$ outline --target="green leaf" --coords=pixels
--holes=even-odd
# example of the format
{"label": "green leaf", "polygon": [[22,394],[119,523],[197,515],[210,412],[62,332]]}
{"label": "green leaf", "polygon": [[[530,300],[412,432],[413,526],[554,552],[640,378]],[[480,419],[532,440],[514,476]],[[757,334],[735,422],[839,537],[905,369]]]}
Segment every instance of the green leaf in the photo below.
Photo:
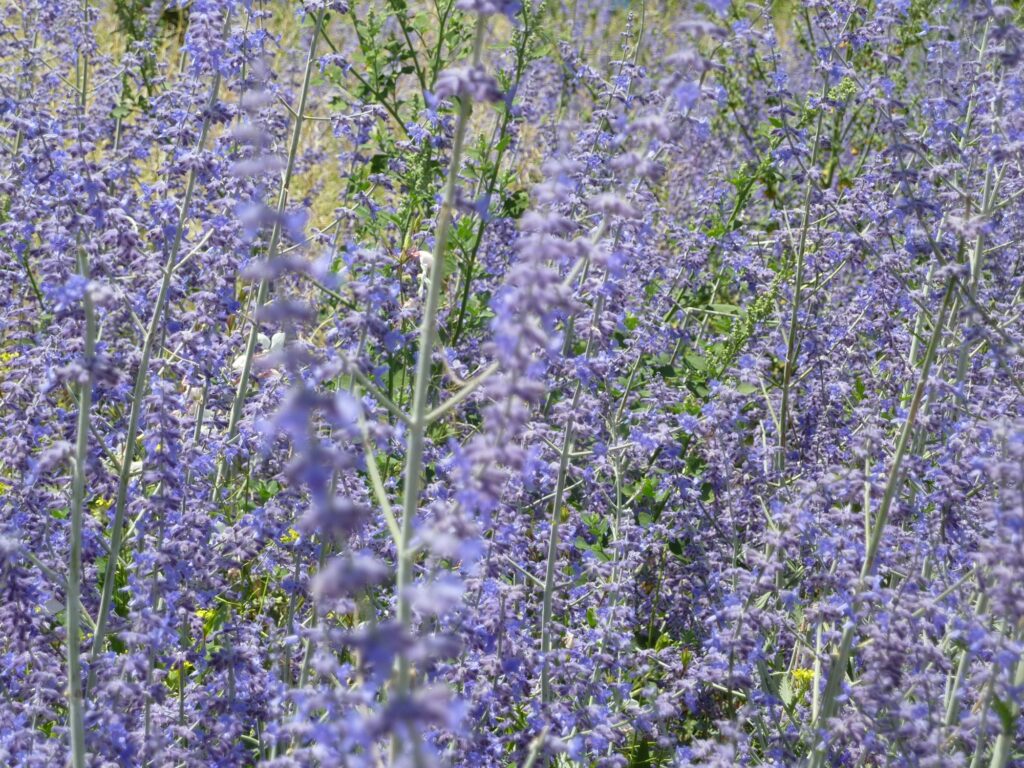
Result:
{"label": "green leaf", "polygon": [[666,364],[652,367],[654,371],[664,378],[668,379],[676,377],[677,373],[674,367]]}
{"label": "green leaf", "polygon": [[524,190],[516,190],[503,198],[501,210],[504,217],[519,219],[529,206],[529,194]]}
{"label": "green leaf", "polygon": [[708,305],[709,308],[717,312],[729,314],[739,314],[743,311],[740,306],[729,304],[713,303]]}
{"label": "green leaf", "polygon": [[789,674],[784,674],[778,690],[779,697],[788,710],[792,707],[796,698],[792,685]]}
{"label": "green leaf", "polygon": [[673,645],[673,638],[668,634],[662,633],[655,642],[655,650],[662,650]]}
{"label": "green leaf", "polygon": [[690,367],[698,371],[707,371],[707,361],[705,357],[690,353],[684,353],[684,359]]}
{"label": "green leaf", "polygon": [[1013,734],[1015,729],[1015,717],[1012,706],[997,697],[993,697],[991,705],[993,710],[996,712],[1000,719],[1002,729],[1004,733]]}

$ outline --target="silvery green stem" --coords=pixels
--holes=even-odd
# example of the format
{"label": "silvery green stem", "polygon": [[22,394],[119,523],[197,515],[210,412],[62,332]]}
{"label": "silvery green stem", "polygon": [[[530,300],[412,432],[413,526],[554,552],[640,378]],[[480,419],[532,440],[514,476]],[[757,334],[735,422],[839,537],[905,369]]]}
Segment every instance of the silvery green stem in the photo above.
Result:
{"label": "silvery green stem", "polygon": [[[197,410],[193,435],[193,444],[198,445],[202,432],[209,394],[209,378],[204,381]],[[185,720],[185,678],[184,659],[178,665],[178,726],[183,728]],[[188,488],[192,477],[192,467],[190,466],[185,470],[184,486]],[[188,495],[182,494],[182,505],[183,509]]]}
{"label": "silvery green stem", "polygon": [[[79,233],[77,260],[78,272],[86,284],[83,300],[85,324],[83,362],[85,369],[84,380],[79,384],[75,455],[72,481],[70,515],[69,555],[65,610],[66,650],[68,669],[68,726],[70,753],[70,765],[74,768],[86,768],[84,713],[84,696],[80,659],[81,593],[83,518],[92,397],[92,369],[98,332],[95,312],[88,286],[90,271],[89,261]],[[80,108],[83,119],[87,108],[88,58],[80,53],[78,63],[80,78]],[[83,7],[84,20],[87,24],[89,7],[87,2]]]}
{"label": "silvery green stem", "polygon": [[499,369],[499,363],[491,363],[475,376],[463,384],[461,388],[447,400],[426,415],[426,420],[429,425],[441,418],[457,406],[467,398],[492,375]]}
{"label": "silvery green stem", "polygon": [[[614,589],[617,583],[620,564],[619,534],[622,514],[625,505],[622,490],[621,473],[620,469],[621,457],[616,456],[612,464],[615,486],[615,511],[612,523],[611,532],[612,542],[614,546],[612,571],[606,583],[610,589]],[[611,630],[614,617],[614,609],[621,602],[617,591],[611,601],[612,608],[603,624],[603,633]],[[593,685],[597,680],[601,671],[600,667],[595,666],[589,681]],[[603,652],[606,646],[606,634],[602,635],[598,645],[599,652]],[[595,697],[591,694],[588,698],[587,706],[592,706]],[[621,683],[622,672],[620,668],[617,682]],[[575,735],[578,729],[574,728],[570,735]]]}
{"label": "silvery green stem", "polygon": [[[464,140],[468,128],[471,106],[468,96],[461,96],[460,103],[442,206],[439,212],[432,262],[427,279],[426,301],[421,322],[404,472],[403,503],[399,542],[396,591],[398,607],[398,619],[405,631],[410,631],[412,622],[410,596],[407,591],[411,583],[413,554],[410,546],[413,530],[413,522],[418,508],[432,373],[432,354],[437,335],[437,316],[444,277],[444,262],[455,200],[456,184],[461,164]],[[402,695],[409,693],[411,673],[409,660],[403,655],[398,660],[394,678],[397,694]],[[477,21],[473,45],[472,65],[479,66],[486,29],[486,16],[479,15]],[[392,742],[392,756],[399,754],[400,746],[396,737]]]}
{"label": "silvery green stem", "polygon": [[[294,112],[294,122],[286,165],[281,181],[275,219],[268,246],[267,260],[272,261],[277,257],[282,229],[282,219],[287,206],[290,185],[295,167],[313,71],[316,61],[316,51],[326,11],[320,10],[315,19],[312,37],[310,41],[298,105]],[[248,383],[251,372],[259,331],[258,321],[255,317],[266,302],[269,291],[269,281],[263,278],[259,283],[252,312],[254,317],[246,343],[242,369],[229,417],[227,438],[229,442],[235,438],[248,392]],[[227,473],[226,462],[222,459],[214,487],[216,494]]]}
{"label": "silvery green stem", "polygon": [[[945,722],[947,726],[952,726],[959,712],[959,704],[958,695],[965,679],[972,659],[969,648],[964,648],[957,664],[954,675],[950,680],[946,701],[946,713]],[[970,275],[967,285],[962,288],[969,302],[976,303],[978,285],[981,271],[984,241],[984,231],[978,231],[969,258]],[[992,213],[993,202],[999,186],[999,179],[994,172],[994,164],[990,163],[985,171],[981,207],[981,217],[988,217]],[[967,327],[964,327],[965,337],[958,354],[955,387],[959,390],[966,378],[969,354],[969,346],[966,342]],[[975,615],[982,615],[987,607],[987,595],[983,593],[977,599]],[[970,205],[966,204],[965,216],[969,214]],[[923,443],[924,435],[919,435],[919,441]],[[964,323],[970,323],[969,317]]]}
{"label": "silvery green stem", "polygon": [[542,701],[547,702],[551,700],[549,664],[546,657],[551,648],[551,630],[550,625],[553,612],[553,600],[558,554],[558,529],[561,518],[565,485],[568,470],[569,458],[572,449],[574,428],[574,414],[578,406],[582,388],[580,383],[577,383],[570,406],[561,449],[550,523],[546,561],[541,624],[541,652],[545,657],[542,663],[542,674],[541,679]]}
{"label": "silvery green stem", "polygon": [[[906,419],[903,425],[889,471],[883,497],[871,533],[858,582],[855,588],[856,593],[862,592],[874,570],[875,561],[892,503],[898,492],[901,482],[902,461],[906,453],[927,386],[930,373],[943,332],[946,317],[952,301],[954,282],[949,280],[941,307],[933,325],[933,329]],[[829,671],[825,688],[822,694],[819,713],[812,724],[815,729],[827,722],[833,713],[836,699],[841,688],[852,648],[856,625],[855,621],[849,620],[845,626],[838,651]],[[819,744],[814,749],[808,763],[810,768],[822,768],[828,751]]]}
{"label": "silvery green stem", "polygon": [[801,228],[795,260],[793,300],[787,335],[787,351],[783,374],[782,391],[782,399],[780,410],[779,466],[784,467],[786,458],[789,417],[788,417],[791,381],[798,351],[796,343],[805,259],[810,221],[810,211],[814,181],[811,173],[817,160],[824,111],[819,108],[813,148],[808,169],[801,224]]}
{"label": "silvery green stem", "polygon": [[[574,439],[575,415],[582,392],[582,383],[578,381],[575,387],[571,401],[560,452],[559,465],[552,505],[544,580],[541,625],[541,652],[544,657],[541,670],[541,683],[542,701],[547,702],[551,700],[549,664],[546,657],[551,649],[551,622],[553,615],[553,601],[558,554],[558,528],[561,521],[563,502],[570,457]],[[602,295],[595,304],[593,315],[593,325],[596,326],[604,305]],[[587,343],[584,356],[589,359],[592,347],[592,336]],[[566,335],[567,339],[572,335],[572,326],[570,322]]]}
{"label": "silvery green stem", "polygon": [[[916,316],[913,330],[911,334],[911,342],[908,355],[907,362],[908,367],[912,370],[916,364],[919,344],[925,318],[926,312],[920,311]],[[904,391],[901,397],[901,404],[904,408],[908,404],[912,391],[908,381],[904,386]],[[925,279],[925,285],[930,284],[933,276],[935,266],[933,262],[929,267]]]}
{"label": "silvery green stem", "polygon": [[[190,210],[198,171],[193,167],[189,172],[174,238],[167,254],[160,287],[143,343],[134,384],[115,500],[109,552],[90,656],[90,666],[87,688],[92,688],[95,684],[98,671],[97,658],[104,648],[108,618],[112,607],[115,576],[123,540],[124,519],[132,464],[136,455],[136,441],[143,402],[148,386],[149,363],[162,323],[164,310],[168,299],[173,268],[177,260]],[[215,72],[197,145],[199,153],[203,151],[208,137],[214,107],[217,100],[221,80],[220,73]],[[227,32],[230,22],[230,11],[225,19],[224,32]]]}
{"label": "silvery green stem", "polygon": [[815,653],[813,665],[812,691],[811,710],[813,719],[817,719],[820,709],[820,683],[822,672],[821,658],[822,638],[822,626],[819,622],[815,635]]}
{"label": "silvery green stem", "polygon": [[[965,648],[962,653],[958,662],[955,674],[950,685],[946,700],[946,708],[945,723],[947,727],[953,725],[959,712],[959,703],[958,694],[966,675],[971,659],[971,654],[969,648]],[[987,609],[988,597],[983,592],[977,599],[974,612],[977,617],[983,615]]]}
{"label": "silvery green stem", "polygon": [[[1019,745],[1016,739],[1016,723],[1020,709],[1016,702],[1011,701],[1008,705],[1009,713],[1008,722],[1004,722],[996,741],[990,762],[990,768],[1005,768],[1008,764],[1011,755],[1011,751],[1014,747]],[[1011,684],[1015,689],[1024,686],[1024,655],[1021,655],[1017,663]],[[1024,638],[1024,623],[1022,623],[1017,633],[1018,642]]]}
{"label": "silvery green stem", "polygon": [[[969,299],[973,303],[976,299],[982,266],[985,237],[983,231],[979,231],[975,237],[973,247],[969,256],[970,278],[965,288]],[[982,199],[982,209],[980,214],[984,219],[991,215],[993,202],[999,186],[999,180],[995,177],[993,169],[994,165],[990,163],[986,169]],[[956,386],[960,387],[966,378],[967,368],[969,360],[969,345],[966,341],[966,333],[969,329],[965,327],[965,339],[960,348],[957,366]],[[970,322],[969,317],[966,322]]]}
{"label": "silvery green stem", "polygon": [[522,768],[531,768],[534,766],[546,739],[548,729],[546,727],[540,734],[531,741],[530,748],[526,758],[521,767]]}
{"label": "silvery green stem", "polygon": [[[83,513],[85,493],[85,478],[88,459],[88,441],[90,421],[92,380],[91,366],[93,362],[97,332],[97,324],[92,300],[87,289],[83,302],[86,320],[84,358],[87,371],[85,380],[80,384],[79,394],[75,458],[72,486],[70,548],[66,597],[66,624],[68,671],[69,733],[71,749],[71,765],[75,768],[85,768],[84,715],[84,694],[81,677],[80,652],[81,609],[80,605],[82,556]],[[83,247],[79,247],[79,274],[88,281],[89,263]]]}
{"label": "silvery green stem", "polygon": [[[987,719],[982,719],[979,725],[979,732],[977,736],[975,748],[969,768],[979,768],[982,762],[987,735]],[[978,707],[980,711],[987,712],[992,698],[994,685],[994,679],[990,679],[985,688]]]}

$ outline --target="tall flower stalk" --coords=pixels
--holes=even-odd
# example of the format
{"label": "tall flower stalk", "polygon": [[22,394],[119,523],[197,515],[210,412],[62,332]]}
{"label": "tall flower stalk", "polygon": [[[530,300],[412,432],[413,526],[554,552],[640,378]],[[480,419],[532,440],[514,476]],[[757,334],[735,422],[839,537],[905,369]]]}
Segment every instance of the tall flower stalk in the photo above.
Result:
{"label": "tall flower stalk", "polygon": [[[93,378],[98,327],[89,282],[91,278],[89,256],[82,241],[83,235],[79,230],[76,252],[78,273],[85,286],[82,298],[84,321],[83,371],[78,386],[78,408],[71,494],[69,548],[65,610],[66,624],[68,732],[72,768],[86,768],[86,753],[84,716],[85,706],[80,655],[81,647],[81,595],[83,524],[89,456]],[[88,105],[89,73],[89,55],[79,47],[76,58],[80,120],[85,122]],[[90,6],[84,2],[81,21],[84,27],[90,23]]]}
{"label": "tall flower stalk", "polygon": [[[435,232],[435,239],[427,280],[426,294],[420,328],[407,439],[405,464],[403,470],[402,513],[397,549],[396,597],[398,621],[407,633],[411,630],[412,614],[409,590],[412,582],[413,553],[411,547],[415,519],[419,508],[423,468],[424,446],[427,432],[431,385],[433,377],[433,353],[437,338],[437,318],[444,279],[444,265],[455,201],[456,187],[462,161],[463,148],[472,108],[470,93],[460,93],[449,167]],[[405,655],[399,655],[394,676],[395,691],[400,696],[408,695],[411,683],[411,662]],[[474,68],[480,64],[486,32],[487,16],[478,14],[473,38],[471,62]],[[392,756],[402,753],[402,748],[395,743],[392,748]]]}
{"label": "tall flower stalk", "polygon": [[[882,498],[878,510],[871,523],[870,535],[864,555],[858,580],[854,589],[854,599],[858,599],[869,586],[869,580],[875,572],[879,548],[883,539],[893,502],[896,498],[903,478],[902,465],[912,438],[917,417],[923,401],[940,342],[945,331],[946,320],[954,294],[954,282],[949,280],[945,289],[941,305],[932,322],[932,332],[925,352],[916,386],[890,463]],[[819,728],[825,727],[835,711],[836,702],[847,674],[847,668],[858,627],[855,619],[849,619],[844,627],[837,651],[833,657],[820,701],[818,713],[813,726]],[[817,744],[808,761],[809,768],[820,768],[828,756],[827,742],[816,738]]]}
{"label": "tall flower stalk", "polygon": [[[119,470],[107,562],[91,650],[88,686],[90,690],[95,684],[99,669],[99,657],[105,647],[109,617],[112,607],[116,574],[123,543],[125,511],[128,499],[128,491],[137,454],[137,441],[140,419],[150,377],[149,363],[158,338],[163,328],[164,316],[174,272],[180,258],[181,246],[190,216],[193,197],[199,168],[193,166],[188,175],[179,211],[178,220],[162,271],[162,277],[142,345],[134,382],[125,436],[124,450],[119,460]],[[218,101],[221,79],[220,71],[214,71],[195,150],[198,156],[205,151],[211,125]],[[232,15],[230,7],[225,13],[224,34],[228,31]]]}
{"label": "tall flower stalk", "polygon": [[[276,214],[271,230],[267,247],[266,260],[272,263],[277,259],[284,222],[284,217],[289,199],[289,191],[296,165],[316,58],[316,52],[321,33],[326,11],[321,9],[315,13],[313,27],[308,49],[298,101],[293,112],[293,122],[286,163],[281,177],[276,206]],[[227,430],[227,443],[237,438],[239,424],[249,389],[253,363],[259,334],[259,323],[256,317],[268,299],[270,288],[270,279],[260,279],[252,306],[253,319],[247,335],[237,387],[230,411]],[[230,470],[225,459],[220,465],[214,488],[217,493]]]}

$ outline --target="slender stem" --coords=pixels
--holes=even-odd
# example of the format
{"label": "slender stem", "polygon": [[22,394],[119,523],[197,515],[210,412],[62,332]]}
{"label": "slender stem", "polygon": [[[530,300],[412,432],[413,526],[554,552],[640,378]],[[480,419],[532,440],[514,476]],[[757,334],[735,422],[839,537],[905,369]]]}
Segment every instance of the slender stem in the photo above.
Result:
{"label": "slender stem", "polygon": [[406,10],[404,2],[400,3],[396,0],[391,0],[390,5],[404,37],[409,51],[409,57],[412,62],[416,76],[418,80],[423,94],[428,90],[423,70],[421,66],[417,52],[409,31],[408,21],[406,17]]}
{"label": "slender stem", "polygon": [[536,762],[543,746],[547,735],[547,727],[539,735],[532,740],[529,751],[526,758],[521,767],[522,768],[532,768]]}
{"label": "slender stem", "polygon": [[[70,548],[66,597],[66,624],[69,685],[69,733],[71,744],[71,763],[74,768],[85,768],[84,718],[84,694],[81,676],[80,653],[80,628],[82,619],[80,606],[82,555],[83,513],[88,455],[88,442],[91,406],[92,375],[91,371],[95,350],[97,327],[94,309],[90,295],[87,291],[83,301],[86,321],[84,358],[87,371],[86,380],[80,384],[79,394],[75,462],[72,487]],[[88,259],[83,247],[79,247],[79,274],[88,281],[89,275]]]}
{"label": "slender stem", "polygon": [[362,419],[360,424],[363,437],[365,459],[367,467],[367,473],[371,481],[371,487],[384,515],[386,523],[396,545],[401,545],[401,529],[396,519],[379,471],[373,449],[372,441],[365,423]]}
{"label": "slender stem", "polygon": [[[85,702],[80,658],[82,609],[81,594],[83,521],[92,400],[93,368],[98,330],[96,317],[91,295],[87,289],[83,297],[85,325],[83,362],[86,370],[85,379],[79,386],[75,460],[72,487],[70,544],[66,598],[66,624],[68,673],[69,737],[72,768],[84,768],[86,763],[84,713]],[[80,51],[78,61],[80,78],[78,86],[80,115],[84,122],[87,109],[89,58]],[[87,284],[90,278],[90,268],[88,255],[82,243],[82,232],[78,232],[77,264],[80,275]],[[89,24],[89,5],[86,1],[83,5],[83,21]]]}
{"label": "slender stem", "polygon": [[491,363],[481,372],[462,386],[453,396],[433,410],[426,414],[425,418],[428,425],[436,421],[456,407],[467,398],[492,375],[499,369],[499,363]]}
{"label": "slender stem", "polygon": [[577,410],[582,390],[581,384],[577,383],[570,406],[561,449],[550,523],[546,560],[541,623],[541,652],[543,656],[541,682],[542,701],[547,702],[551,700],[549,664],[546,657],[551,648],[551,623],[553,612],[553,601],[558,554],[558,533],[569,461],[574,435],[574,415]]}
{"label": "slender stem", "polygon": [[[1012,699],[1008,705],[1009,713],[1008,722],[1004,723],[996,740],[990,762],[990,768],[1004,768],[1008,765],[1012,749],[1019,744],[1016,738],[1016,721],[1020,711],[1020,706]],[[1011,685],[1014,689],[1018,689],[1024,685],[1024,653],[1018,659]],[[1018,627],[1017,638],[1018,643],[1024,638],[1024,621]]]}
{"label": "slender stem", "polygon": [[[85,378],[79,386],[75,461],[72,481],[70,514],[71,522],[66,602],[66,647],[68,670],[68,726],[72,768],[85,768],[86,762],[84,716],[84,696],[80,658],[82,612],[80,608],[82,561],[83,514],[88,456],[92,391],[92,373],[97,335],[97,323],[92,299],[87,287],[83,299],[85,320],[84,353]],[[84,120],[87,103],[88,57],[79,51],[80,87],[80,109]],[[80,231],[77,257],[79,275],[88,283],[90,272],[88,256],[82,243]],[[84,22],[89,23],[89,8],[87,2],[83,8]]]}
{"label": "slender stem", "polygon": [[[304,688],[309,681],[315,645],[312,635],[306,639],[305,650],[298,685],[299,688]],[[318,572],[323,570],[328,557],[330,548],[328,542],[322,542],[320,545],[318,559]],[[316,627],[318,615],[314,606],[311,616],[311,627]]]}
{"label": "slender stem", "polygon": [[[437,316],[444,277],[444,262],[455,199],[456,184],[461,164],[464,141],[472,105],[468,97],[461,97],[460,104],[442,207],[439,213],[432,262],[428,277],[427,299],[421,324],[404,474],[403,505],[398,552],[397,584],[398,620],[407,632],[411,627],[411,604],[408,592],[412,574],[412,555],[409,545],[412,538],[414,517],[418,508],[432,370],[432,355],[437,333]],[[407,694],[410,689],[411,667],[408,659],[403,654],[399,658],[394,679],[398,695]],[[473,66],[479,65],[486,28],[486,16],[480,15],[477,20],[473,48]],[[392,756],[398,755],[400,748],[396,737],[392,744]]]}
{"label": "slender stem", "polygon": [[351,374],[354,379],[370,394],[382,404],[388,412],[400,420],[407,424],[411,423],[410,418],[401,408],[378,387],[361,371],[353,367]]}
{"label": "slender stem", "polygon": [[[564,494],[570,459],[574,440],[575,414],[578,408],[582,393],[582,382],[578,381],[574,389],[560,451],[559,467],[552,505],[546,561],[541,623],[541,652],[544,657],[541,672],[541,683],[542,701],[547,702],[551,700],[550,679],[550,669],[546,656],[550,651],[552,643],[551,621],[553,616],[553,602],[558,554],[558,530],[561,519]],[[603,296],[600,296],[594,305],[592,324],[595,328],[604,307]],[[588,339],[584,353],[584,358],[589,359],[592,352],[593,335]],[[567,338],[571,335],[573,328],[570,320],[566,332]],[[605,282],[609,278],[606,273]]]}
{"label": "slender stem", "polygon": [[[949,727],[953,725],[959,713],[959,691],[963,684],[972,658],[970,647],[965,647],[960,657],[952,683],[947,694],[946,705],[945,725]],[[974,616],[982,616],[987,609],[988,597],[983,591],[977,598],[974,612]]]}
{"label": "slender stem", "polygon": [[[454,331],[448,345],[454,349],[462,335],[476,262],[483,240],[485,231],[491,221],[489,216],[483,215],[478,223],[472,249],[464,262],[460,288],[457,292],[460,296]],[[510,102],[506,106],[500,121],[496,121],[495,129],[488,147],[488,157],[494,146],[498,147],[486,184],[485,198],[489,200],[495,189],[508,143],[504,143],[513,113]],[[510,90],[510,95],[517,93],[526,65],[526,51],[533,28],[530,9],[526,7],[522,15],[522,29],[518,34],[514,84]],[[478,194],[485,185],[481,183],[477,190]]]}
{"label": "slender stem", "polygon": [[[977,297],[983,258],[985,237],[983,228],[977,233],[969,259],[970,275],[966,288],[968,298],[973,302]],[[991,215],[993,200],[998,189],[999,181],[994,177],[993,164],[989,164],[986,170],[982,198],[982,207],[980,215],[986,219]],[[965,380],[969,359],[969,344],[965,343],[960,348],[957,366],[956,387],[958,390]],[[965,338],[969,327],[964,327]],[[971,322],[969,316],[965,324]]]}
{"label": "slender stem", "polygon": [[811,174],[816,163],[823,117],[823,111],[819,108],[817,125],[804,197],[801,227],[796,257],[792,306],[787,339],[787,352],[783,374],[782,391],[782,401],[780,409],[780,447],[779,466],[784,467],[786,458],[788,430],[790,420],[788,416],[792,374],[795,367],[797,352],[796,338],[798,333],[800,308],[807,239],[810,221],[810,212],[814,180]]}

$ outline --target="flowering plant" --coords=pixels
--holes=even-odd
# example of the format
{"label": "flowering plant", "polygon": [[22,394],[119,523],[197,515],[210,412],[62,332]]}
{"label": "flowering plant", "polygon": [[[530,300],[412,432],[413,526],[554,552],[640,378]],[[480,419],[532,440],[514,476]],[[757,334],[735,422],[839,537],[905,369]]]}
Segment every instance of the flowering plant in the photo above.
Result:
{"label": "flowering plant", "polygon": [[18,766],[797,766],[1024,766],[1024,164],[1024,36],[1021,9],[971,1],[550,3],[545,0],[268,0],[17,0],[0,9],[0,619],[0,763]]}

